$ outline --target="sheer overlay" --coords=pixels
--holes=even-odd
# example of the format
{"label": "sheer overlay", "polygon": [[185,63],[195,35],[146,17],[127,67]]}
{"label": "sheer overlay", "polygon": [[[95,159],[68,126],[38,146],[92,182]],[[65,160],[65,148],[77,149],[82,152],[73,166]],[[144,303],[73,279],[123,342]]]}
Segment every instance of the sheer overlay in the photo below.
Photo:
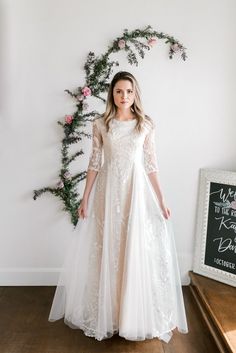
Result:
{"label": "sheer overlay", "polygon": [[146,124],[142,134],[135,131],[136,120],[122,121],[111,119],[109,132],[107,132],[102,117],[93,121],[93,140],[88,169],[99,171],[91,190],[88,202],[88,218],[80,219],[68,245],[62,271],[59,278],[48,320],[54,321],[64,317],[64,322],[72,328],[81,328],[87,336],[102,340],[110,337],[115,333],[129,340],[142,340],[156,337],[168,342],[172,335],[172,330],[177,327],[180,332],[187,334],[188,330],[180,278],[172,222],[164,218],[156,195],[147,174],[158,170],[155,141],[155,125]]}
{"label": "sheer overlay", "polygon": [[102,161],[102,144],[103,144],[102,140],[102,136],[97,125],[97,123],[95,119],[93,122],[92,134],[93,138],[92,147],[92,151],[90,156],[89,161],[88,169],[98,171],[100,170]]}
{"label": "sheer overlay", "polygon": [[155,139],[155,127],[153,122],[152,125],[152,126],[146,136],[144,142],[143,146],[144,152],[144,165],[146,173],[148,174],[152,172],[156,172],[159,171],[159,170],[157,162],[156,150]]}

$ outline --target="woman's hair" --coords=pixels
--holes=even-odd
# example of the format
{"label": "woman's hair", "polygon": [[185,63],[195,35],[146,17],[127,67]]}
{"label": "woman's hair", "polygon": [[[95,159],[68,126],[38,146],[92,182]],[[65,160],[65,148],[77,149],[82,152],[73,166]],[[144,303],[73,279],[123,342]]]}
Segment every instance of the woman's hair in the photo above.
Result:
{"label": "woman's hair", "polygon": [[131,110],[134,114],[137,121],[136,128],[138,132],[141,132],[143,126],[145,121],[149,121],[151,123],[152,121],[144,112],[141,101],[139,84],[135,78],[131,73],[124,71],[120,71],[115,74],[110,84],[107,97],[106,108],[105,112],[102,115],[106,126],[106,130],[109,131],[109,124],[110,120],[116,116],[117,108],[114,102],[113,91],[114,87],[118,81],[123,80],[127,80],[131,82],[135,94],[134,101],[131,107]]}

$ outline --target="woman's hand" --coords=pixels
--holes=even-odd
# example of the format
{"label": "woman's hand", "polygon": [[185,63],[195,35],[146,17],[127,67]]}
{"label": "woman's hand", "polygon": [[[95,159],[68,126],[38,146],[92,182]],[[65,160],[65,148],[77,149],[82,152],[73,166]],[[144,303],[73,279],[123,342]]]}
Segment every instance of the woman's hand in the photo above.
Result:
{"label": "woman's hand", "polygon": [[167,219],[169,218],[171,213],[170,214],[170,210],[169,208],[165,206],[164,202],[161,202],[160,205],[162,212],[165,218]]}
{"label": "woman's hand", "polygon": [[87,218],[87,206],[88,202],[86,198],[83,198],[80,205],[78,209],[78,214],[79,218]]}

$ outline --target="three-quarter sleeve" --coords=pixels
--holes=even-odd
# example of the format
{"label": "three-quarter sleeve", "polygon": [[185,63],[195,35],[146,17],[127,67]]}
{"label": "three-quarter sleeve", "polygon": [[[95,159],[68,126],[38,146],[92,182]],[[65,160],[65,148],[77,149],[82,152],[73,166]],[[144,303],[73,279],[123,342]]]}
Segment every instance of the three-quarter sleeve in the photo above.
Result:
{"label": "three-quarter sleeve", "polygon": [[155,133],[155,126],[153,122],[152,121],[152,125],[149,129],[148,133],[146,134],[143,146],[144,156],[144,167],[147,174],[159,171],[159,170],[156,153]]}
{"label": "three-quarter sleeve", "polygon": [[102,148],[103,142],[101,132],[98,125],[97,119],[96,118],[93,122],[92,129],[92,148],[89,159],[88,168],[86,169],[90,170],[99,171],[101,167],[102,161]]}

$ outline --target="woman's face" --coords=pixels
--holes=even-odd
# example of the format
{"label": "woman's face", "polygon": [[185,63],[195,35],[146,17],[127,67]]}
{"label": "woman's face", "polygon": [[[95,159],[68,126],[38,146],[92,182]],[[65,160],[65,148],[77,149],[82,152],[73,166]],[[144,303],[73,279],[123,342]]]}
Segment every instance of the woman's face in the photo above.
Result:
{"label": "woman's face", "polygon": [[130,108],[134,102],[135,94],[134,89],[133,91],[132,83],[128,80],[119,80],[115,85],[113,89],[113,94],[114,102],[118,109],[123,110],[131,109]]}

